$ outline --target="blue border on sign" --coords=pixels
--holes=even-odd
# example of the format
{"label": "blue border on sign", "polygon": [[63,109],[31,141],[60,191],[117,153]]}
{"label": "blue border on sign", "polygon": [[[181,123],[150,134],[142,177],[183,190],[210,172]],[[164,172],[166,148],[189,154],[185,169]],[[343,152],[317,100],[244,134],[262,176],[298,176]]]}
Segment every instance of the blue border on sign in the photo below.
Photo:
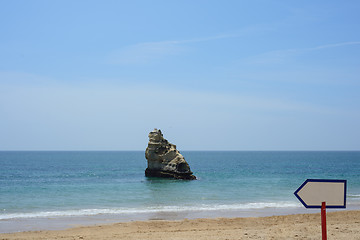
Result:
{"label": "blue border on sign", "polygon": [[298,194],[299,191],[309,182],[339,182],[344,183],[344,205],[340,205],[338,206],[334,205],[330,206],[326,206],[326,208],[346,208],[346,198],[347,184],[347,180],[340,180],[322,179],[307,179],[294,193],[294,194],[297,198],[305,207],[306,208],[321,208],[321,204],[319,205],[308,205],[302,200]]}

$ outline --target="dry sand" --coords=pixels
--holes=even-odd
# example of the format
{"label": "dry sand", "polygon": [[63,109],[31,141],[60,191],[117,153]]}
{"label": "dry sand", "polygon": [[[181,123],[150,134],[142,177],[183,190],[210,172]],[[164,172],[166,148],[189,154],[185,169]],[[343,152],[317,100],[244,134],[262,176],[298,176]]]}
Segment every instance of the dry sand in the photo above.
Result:
{"label": "dry sand", "polygon": [[[120,223],[108,225],[89,226],[81,227],[58,231],[45,231],[27,232],[8,234],[0,234],[0,239],[27,239],[60,239],[64,240],[71,239],[132,239],[136,240],[149,239],[173,239],[180,240],[189,239],[200,240],[250,239],[321,239],[321,225],[320,214],[300,214],[296,215],[278,216],[254,218],[230,218],[202,219],[175,221],[165,221],[159,220],[136,222]],[[349,240],[356,239],[360,240],[360,211],[341,211],[337,212],[332,212],[327,214],[328,239],[340,240],[343,239]]]}

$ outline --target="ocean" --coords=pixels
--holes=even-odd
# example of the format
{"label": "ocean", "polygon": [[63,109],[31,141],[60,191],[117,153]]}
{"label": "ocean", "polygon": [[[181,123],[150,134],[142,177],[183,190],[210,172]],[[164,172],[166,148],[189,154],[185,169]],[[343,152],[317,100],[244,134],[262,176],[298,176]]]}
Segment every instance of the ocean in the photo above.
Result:
{"label": "ocean", "polygon": [[303,207],[294,195],[294,191],[307,179],[347,179],[347,209],[360,209],[360,151],[244,151],[181,151],[198,180],[191,181],[150,178],[145,177],[144,172],[147,166],[144,151],[0,151],[0,233],[44,229],[59,229],[82,224],[89,224],[152,219],[168,219],[173,220],[202,217],[236,217],[261,216],[313,212],[320,210],[308,210]]}

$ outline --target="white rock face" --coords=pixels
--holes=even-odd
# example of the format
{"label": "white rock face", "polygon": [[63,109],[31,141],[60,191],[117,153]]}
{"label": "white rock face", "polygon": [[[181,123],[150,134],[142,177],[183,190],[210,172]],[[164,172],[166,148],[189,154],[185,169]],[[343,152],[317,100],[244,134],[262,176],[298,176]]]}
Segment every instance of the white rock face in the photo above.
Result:
{"label": "white rock face", "polygon": [[155,129],[149,133],[149,139],[148,146],[145,152],[145,156],[148,162],[148,167],[145,171],[145,175],[148,177],[159,177],[181,179],[194,180],[196,178],[191,171],[188,164],[180,153],[176,148],[176,145],[169,143],[163,136],[161,130]]}

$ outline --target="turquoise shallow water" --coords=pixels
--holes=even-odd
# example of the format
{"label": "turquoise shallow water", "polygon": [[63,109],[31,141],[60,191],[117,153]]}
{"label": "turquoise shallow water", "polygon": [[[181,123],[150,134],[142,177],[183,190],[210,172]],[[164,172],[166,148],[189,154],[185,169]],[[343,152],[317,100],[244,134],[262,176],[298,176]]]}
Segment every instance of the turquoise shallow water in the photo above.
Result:
{"label": "turquoise shallow water", "polygon": [[0,227],[2,221],[47,217],[82,216],[97,216],[102,214],[129,215],[171,212],[228,211],[259,211],[268,209],[295,208],[302,207],[292,193],[308,178],[344,179],[348,181],[347,197],[349,205],[360,205],[360,152],[240,152],[182,151],[198,180],[192,181],[146,178],[143,174],[147,164],[143,152],[131,152],[0,152]]}

